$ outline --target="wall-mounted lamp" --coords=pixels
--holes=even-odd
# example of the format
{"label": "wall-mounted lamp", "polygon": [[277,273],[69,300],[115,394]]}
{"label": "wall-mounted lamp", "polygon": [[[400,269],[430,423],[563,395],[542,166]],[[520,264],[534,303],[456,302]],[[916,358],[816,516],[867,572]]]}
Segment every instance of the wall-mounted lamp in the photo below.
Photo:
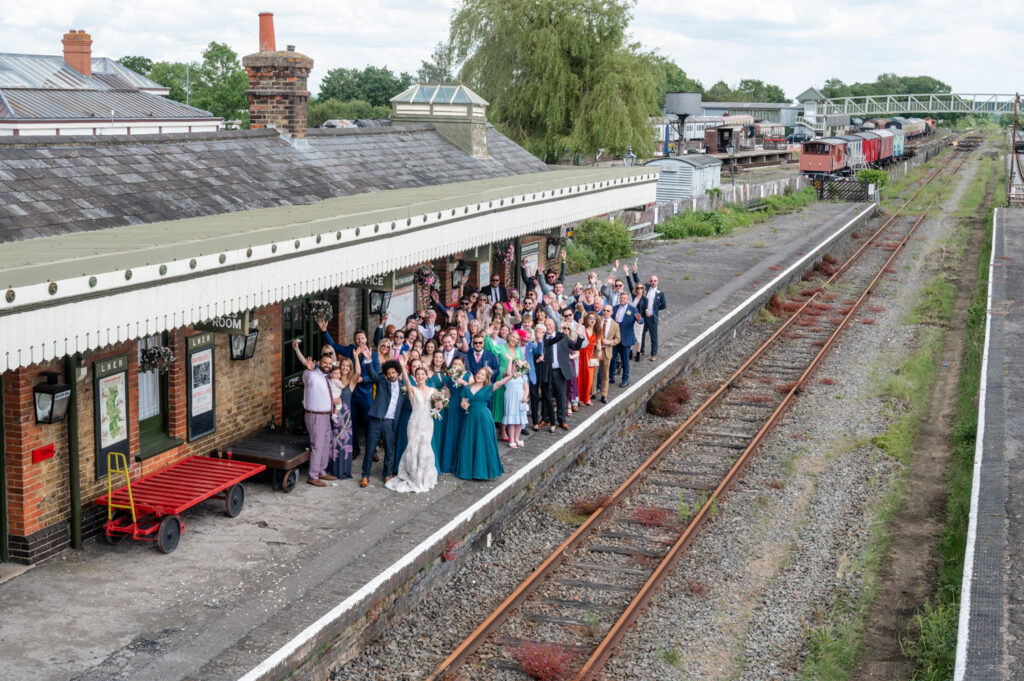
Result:
{"label": "wall-mounted lamp", "polygon": [[36,422],[49,424],[61,421],[66,417],[71,395],[71,387],[59,381],[62,373],[55,371],[43,372],[47,379],[46,383],[38,384],[33,387],[36,416]]}
{"label": "wall-mounted lamp", "polygon": [[254,329],[246,335],[230,335],[230,356],[232,360],[246,360],[253,357],[259,333],[258,329]]}

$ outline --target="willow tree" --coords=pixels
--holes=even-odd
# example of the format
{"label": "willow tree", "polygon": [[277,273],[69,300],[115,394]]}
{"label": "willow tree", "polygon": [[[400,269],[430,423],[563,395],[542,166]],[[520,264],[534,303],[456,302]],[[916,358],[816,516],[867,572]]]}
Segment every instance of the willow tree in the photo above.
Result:
{"label": "willow tree", "polygon": [[654,140],[648,117],[658,110],[650,56],[627,42],[626,30],[631,18],[632,0],[462,0],[453,13],[450,42],[456,61],[462,64],[460,78],[491,103],[487,116],[503,132],[546,161],[553,162],[570,153],[593,153],[601,149],[617,155],[631,146],[639,156],[651,149]]}

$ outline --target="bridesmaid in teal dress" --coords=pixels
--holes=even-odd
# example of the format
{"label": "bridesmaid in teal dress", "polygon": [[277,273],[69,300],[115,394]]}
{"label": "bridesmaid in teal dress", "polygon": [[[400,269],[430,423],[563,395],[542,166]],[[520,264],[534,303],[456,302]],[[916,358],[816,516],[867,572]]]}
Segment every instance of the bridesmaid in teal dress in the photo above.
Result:
{"label": "bridesmaid in teal dress", "polygon": [[514,377],[514,371],[492,385],[490,367],[484,367],[479,370],[470,384],[464,388],[460,406],[466,413],[459,440],[455,470],[456,477],[468,480],[488,480],[502,475],[504,471],[499,454],[492,413],[488,405],[494,390],[503,386]]}
{"label": "bridesmaid in teal dress", "polygon": [[[456,462],[460,431],[464,420],[464,411],[460,406],[460,402],[471,376],[465,370],[462,358],[456,358],[452,363],[452,371],[443,376],[443,380],[450,393],[450,401],[442,440],[441,473],[449,473],[454,471]],[[451,376],[453,374],[460,376],[461,386]]]}
{"label": "bridesmaid in teal dress", "polygon": [[[451,403],[441,411],[441,417],[434,420],[432,444],[438,473],[442,473],[441,459],[444,437],[451,408]],[[439,391],[446,391],[444,357],[443,351],[435,351],[432,356],[428,370],[430,376],[426,385]]]}

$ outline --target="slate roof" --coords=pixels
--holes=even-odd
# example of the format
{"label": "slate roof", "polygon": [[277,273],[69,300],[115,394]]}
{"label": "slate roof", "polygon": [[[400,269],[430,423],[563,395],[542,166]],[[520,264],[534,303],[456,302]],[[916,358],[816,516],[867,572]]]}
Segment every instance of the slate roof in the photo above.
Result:
{"label": "slate roof", "polygon": [[0,243],[77,232],[284,205],[306,204],[329,198],[408,187],[420,187],[546,171],[546,165],[488,125],[487,134],[490,159],[478,159],[468,155],[428,125],[350,130],[309,130],[309,147],[303,150],[287,144],[274,130],[226,131],[213,133],[122,136],[0,138]]}

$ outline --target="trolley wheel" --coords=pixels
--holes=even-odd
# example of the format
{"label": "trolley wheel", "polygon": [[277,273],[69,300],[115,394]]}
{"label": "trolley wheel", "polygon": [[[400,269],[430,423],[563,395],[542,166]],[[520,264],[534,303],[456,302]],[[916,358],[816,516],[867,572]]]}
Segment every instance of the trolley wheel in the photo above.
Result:
{"label": "trolley wheel", "polygon": [[293,491],[297,484],[299,475],[297,469],[291,469],[285,473],[280,485],[281,492],[288,493]]}
{"label": "trolley wheel", "polygon": [[182,526],[180,518],[174,515],[170,515],[163,518],[159,527],[157,541],[157,545],[160,551],[166,554],[173,552],[177,546],[182,533]]}
{"label": "trolley wheel", "polygon": [[241,483],[237,483],[228,490],[225,496],[225,514],[233,518],[239,515],[244,505],[245,495],[244,487]]}
{"label": "trolley wheel", "polygon": [[[104,538],[107,544],[114,546],[120,544],[129,534],[118,532],[111,534],[107,532],[106,527],[104,527]],[[120,525],[128,516],[124,513],[117,513],[112,516],[110,524]]]}

